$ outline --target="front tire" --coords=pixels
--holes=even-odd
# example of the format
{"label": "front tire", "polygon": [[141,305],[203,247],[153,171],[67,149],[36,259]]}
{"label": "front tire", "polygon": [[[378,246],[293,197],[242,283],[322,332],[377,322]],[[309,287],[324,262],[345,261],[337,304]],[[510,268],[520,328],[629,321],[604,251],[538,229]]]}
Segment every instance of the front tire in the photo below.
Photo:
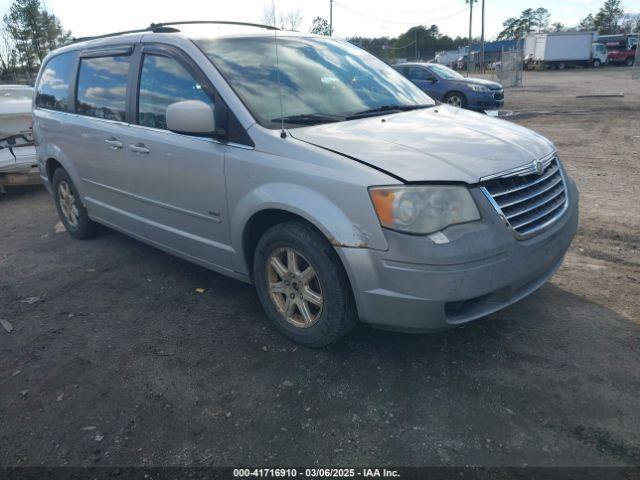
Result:
{"label": "front tire", "polygon": [[634,57],[628,57],[625,61],[625,66],[630,67],[634,65]]}
{"label": "front tire", "polygon": [[444,98],[444,102],[452,106],[460,108],[466,108],[467,104],[467,100],[463,93],[457,92],[452,92],[447,94]]}
{"label": "front tire", "polygon": [[294,342],[310,347],[322,347],[334,342],[349,332],[358,321],[350,285],[339,258],[330,243],[312,227],[300,221],[295,220],[276,225],[265,232],[258,242],[254,258],[254,280],[258,296],[269,320],[280,333]]}
{"label": "front tire", "polygon": [[61,221],[70,235],[78,239],[84,239],[89,238],[93,235],[95,224],[90,220],[76,188],[67,172],[62,168],[58,168],[54,173],[52,180],[52,186],[56,208]]}
{"label": "front tire", "polygon": [[599,68],[601,65],[601,64],[600,60],[596,60],[598,59],[594,60],[592,65],[594,69],[595,68]]}

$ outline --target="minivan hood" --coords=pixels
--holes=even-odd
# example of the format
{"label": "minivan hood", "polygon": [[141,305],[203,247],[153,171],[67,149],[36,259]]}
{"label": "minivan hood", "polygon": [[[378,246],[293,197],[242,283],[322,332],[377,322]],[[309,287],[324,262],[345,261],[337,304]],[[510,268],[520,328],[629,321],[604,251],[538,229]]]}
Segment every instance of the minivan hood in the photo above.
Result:
{"label": "minivan hood", "polygon": [[353,158],[408,182],[435,181],[458,181],[475,184],[483,177],[524,165],[551,154],[554,150],[553,144],[543,137],[527,129],[503,120],[444,105],[436,107],[342,122],[290,129],[289,133],[294,138]]}

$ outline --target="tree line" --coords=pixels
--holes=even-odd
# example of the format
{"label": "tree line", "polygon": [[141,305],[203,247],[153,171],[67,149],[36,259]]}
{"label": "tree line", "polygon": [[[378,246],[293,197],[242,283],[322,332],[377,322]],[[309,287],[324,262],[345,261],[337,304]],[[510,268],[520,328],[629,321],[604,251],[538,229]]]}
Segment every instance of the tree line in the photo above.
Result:
{"label": "tree line", "polygon": [[544,8],[533,9],[529,8],[522,11],[519,17],[510,17],[503,22],[503,29],[498,36],[498,40],[523,38],[531,32],[592,31],[596,31],[600,34],[640,33],[640,13],[625,12],[621,4],[621,0],[607,0],[595,15],[591,13],[582,19],[577,25],[567,26],[560,22],[550,23],[550,12]]}
{"label": "tree line", "polygon": [[349,42],[358,46],[379,57],[394,60],[400,58],[420,58],[427,59],[432,58],[439,51],[456,49],[468,45],[468,38],[459,36],[453,38],[440,32],[439,27],[434,24],[430,26],[419,25],[410,28],[405,32],[394,38],[386,37],[369,38],[356,36],[346,38]]}
{"label": "tree line", "polygon": [[[519,17],[510,17],[503,22],[503,29],[497,36],[497,40],[511,40],[524,38],[529,32],[595,31],[601,34],[640,33],[640,13],[625,12],[620,0],[605,0],[603,6],[594,14],[590,13],[575,26],[567,26],[560,22],[551,23],[551,14],[546,8],[526,8]],[[396,37],[364,37],[358,36],[346,37],[348,41],[380,57],[392,60],[399,58],[432,58],[437,51],[452,50],[469,45],[468,37],[452,37],[441,34],[437,25],[426,26],[418,24]],[[329,35],[329,25],[326,19],[318,17],[312,22],[311,33]],[[473,42],[479,42],[479,38],[472,38]]]}
{"label": "tree line", "polygon": [[63,28],[59,19],[42,7],[40,0],[14,0],[8,12],[3,18],[0,27],[0,75],[4,78],[8,77],[15,81],[21,78],[32,79],[36,74],[40,65],[45,57],[50,51],[67,43],[71,40],[71,33]]}
{"label": "tree line", "polygon": [[[0,77],[14,81],[32,80],[44,58],[50,51],[72,41],[71,32],[63,28],[59,19],[44,8],[40,0],[14,0],[8,12],[2,19],[0,26]],[[619,0],[606,0],[598,12],[586,16],[575,26],[569,27],[559,22],[550,23],[551,13],[545,8],[530,8],[523,10],[520,16],[506,19],[503,23],[503,29],[498,36],[498,40],[522,38],[531,32],[568,31],[597,31],[601,34],[611,34],[640,32],[640,13],[625,12]],[[401,58],[430,58],[438,51],[455,49],[468,45],[468,37],[451,37],[440,32],[438,26],[434,24],[430,26],[417,25],[396,37],[374,37],[350,36],[347,40],[378,56],[390,59]],[[292,11],[282,15],[276,13],[274,1],[272,0],[263,8],[263,23],[294,31],[302,24],[302,17],[299,11]],[[324,17],[317,17],[312,21],[311,34],[331,35],[329,23]]]}

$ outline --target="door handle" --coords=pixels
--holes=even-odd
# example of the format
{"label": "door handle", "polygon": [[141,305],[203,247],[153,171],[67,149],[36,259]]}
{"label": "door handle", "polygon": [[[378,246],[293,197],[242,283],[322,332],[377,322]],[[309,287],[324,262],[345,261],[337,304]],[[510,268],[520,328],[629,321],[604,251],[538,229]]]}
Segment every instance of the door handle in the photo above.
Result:
{"label": "door handle", "polygon": [[120,141],[112,137],[113,138],[106,139],[105,142],[109,145],[111,149],[115,150],[120,149],[123,147],[123,143]]}
{"label": "door handle", "polygon": [[150,151],[144,144],[140,143],[136,144],[130,144],[129,146],[130,150],[136,153],[144,154],[148,154]]}

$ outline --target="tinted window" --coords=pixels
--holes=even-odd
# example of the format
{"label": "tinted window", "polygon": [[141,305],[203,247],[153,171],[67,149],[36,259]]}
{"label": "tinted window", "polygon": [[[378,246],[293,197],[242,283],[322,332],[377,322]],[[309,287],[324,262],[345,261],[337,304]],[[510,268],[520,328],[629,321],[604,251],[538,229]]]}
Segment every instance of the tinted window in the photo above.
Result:
{"label": "tinted window", "polygon": [[71,52],[56,56],[50,59],[47,63],[41,75],[37,88],[36,105],[40,107],[55,110],[64,111],[68,109],[69,100],[68,96],[70,80],[75,61],[75,55]]}
{"label": "tinted window", "polygon": [[94,117],[121,121],[125,121],[126,93],[129,65],[129,56],[112,56],[108,57],[87,58],[81,59],[78,80],[76,113]]}
{"label": "tinted window", "polygon": [[173,59],[155,55],[145,55],[140,80],[138,116],[138,124],[161,129],[166,129],[166,110],[169,105],[178,101],[191,100],[200,100],[208,104],[213,105],[212,101],[204,91],[202,87],[180,63]]}
{"label": "tinted window", "polygon": [[409,69],[409,78],[412,80],[428,80],[433,78],[433,76],[425,69],[423,68],[418,67],[414,68]]}

